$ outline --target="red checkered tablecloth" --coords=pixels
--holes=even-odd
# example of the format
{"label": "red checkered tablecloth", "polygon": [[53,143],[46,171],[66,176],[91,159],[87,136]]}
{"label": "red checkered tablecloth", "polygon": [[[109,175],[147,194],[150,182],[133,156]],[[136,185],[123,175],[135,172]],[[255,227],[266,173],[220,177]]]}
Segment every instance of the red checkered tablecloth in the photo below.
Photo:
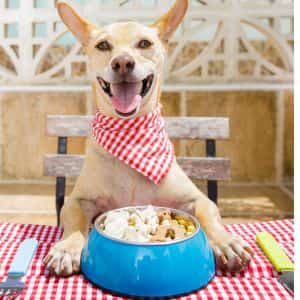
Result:
{"label": "red checkered tablecloth", "polygon": [[[226,226],[227,230],[240,236],[246,240],[255,251],[255,256],[247,271],[239,274],[223,274],[218,272],[216,276],[206,288],[199,291],[186,297],[181,298],[182,300],[203,299],[239,299],[243,300],[252,299],[276,300],[274,299],[286,300],[294,298],[280,285],[276,278],[277,274],[262,253],[256,244],[255,239],[255,234],[260,231],[269,231],[278,241],[282,245],[289,257],[293,260],[294,248],[294,233],[292,220],[283,220],[250,224],[236,224]],[[4,280],[15,253],[22,241],[27,238],[33,237],[39,240],[39,246],[32,265],[25,279],[26,283],[26,288],[23,292],[17,299],[60,299],[110,299],[115,300],[120,298],[110,295],[98,289],[91,284],[81,275],[74,276],[69,278],[59,278],[49,276],[45,270],[42,261],[53,243],[59,239],[61,235],[61,230],[56,227],[39,225],[31,225],[4,223],[0,223],[0,281]]]}

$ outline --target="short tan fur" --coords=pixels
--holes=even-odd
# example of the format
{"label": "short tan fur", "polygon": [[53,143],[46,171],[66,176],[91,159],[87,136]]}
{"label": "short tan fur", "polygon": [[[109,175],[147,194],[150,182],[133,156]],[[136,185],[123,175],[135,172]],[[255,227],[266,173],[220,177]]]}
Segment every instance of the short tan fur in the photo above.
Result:
{"label": "short tan fur", "polygon": [[[193,213],[199,220],[207,235],[214,250],[218,267],[225,270],[238,271],[247,267],[253,253],[247,243],[236,236],[231,235],[223,227],[218,209],[214,203],[208,199],[206,195],[199,190],[180,168],[175,160],[166,178],[157,186],[146,178],[115,158],[90,139],[84,166],[73,191],[62,209],[61,220],[64,231],[62,239],[53,246],[44,261],[48,269],[53,273],[60,276],[69,276],[80,271],[80,255],[85,242],[92,219],[100,213],[116,207],[150,204],[184,209]],[[62,19],[66,25],[82,44],[88,57],[91,80],[93,86],[95,102],[100,111],[105,115],[120,118],[129,118],[149,113],[159,105],[165,60],[167,53],[166,49],[168,41],[183,19],[188,7],[188,0],[177,0],[173,7],[150,27],[134,22],[116,23],[103,27],[99,27],[85,20],[67,3],[63,1],[58,1],[57,8]],[[122,87],[133,93],[132,99],[127,99],[123,94]],[[118,97],[113,102],[111,93],[117,93]],[[142,88],[144,82],[149,85],[149,89]],[[129,103],[124,103],[125,97]]]}

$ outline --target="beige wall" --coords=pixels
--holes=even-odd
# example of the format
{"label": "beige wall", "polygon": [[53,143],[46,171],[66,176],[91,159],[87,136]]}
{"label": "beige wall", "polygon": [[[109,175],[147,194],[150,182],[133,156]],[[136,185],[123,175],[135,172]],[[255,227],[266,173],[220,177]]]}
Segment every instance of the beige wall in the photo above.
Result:
{"label": "beige wall", "polygon": [[294,100],[293,93],[289,92],[290,93],[286,93],[285,102],[285,144],[284,153],[285,151],[284,158],[285,158],[284,165],[284,174],[286,178],[289,178],[294,176]]}
{"label": "beige wall", "polygon": [[[235,182],[271,182],[275,180],[275,166],[274,162],[275,152],[276,112],[275,99],[277,95],[273,92],[204,92],[202,93],[187,93],[187,110],[189,116],[224,116],[230,118],[231,132],[231,137],[229,141],[219,141],[217,150],[218,155],[230,157],[232,161],[232,177]],[[0,94],[0,135],[1,139],[0,182],[4,180],[52,180],[42,176],[43,153],[56,153],[56,138],[45,137],[45,122],[47,114],[85,114],[87,110],[87,94],[63,93],[38,93],[34,94],[18,93]],[[284,164],[285,176],[289,177],[293,176],[293,97],[292,93],[287,93],[285,100],[286,113],[285,118],[285,151]],[[176,93],[164,93],[162,100],[165,115],[179,116],[180,110],[180,95]],[[185,150],[188,155],[204,155],[204,142],[190,142],[186,144]],[[80,153],[84,151],[85,144],[83,139],[72,138],[69,144],[69,153]],[[179,144],[176,140],[176,149],[179,154]]]}
{"label": "beige wall", "polygon": [[[46,114],[85,114],[85,108],[86,98],[84,94],[46,94],[39,93],[35,94],[19,93],[14,94],[6,94],[1,96],[1,108],[2,146],[1,153],[2,151],[1,180],[44,180],[51,179],[43,177],[43,153],[55,153],[57,148],[57,139],[55,138],[46,136]],[[81,153],[84,149],[84,139],[71,139],[69,145],[69,153]]]}
{"label": "beige wall", "polygon": [[[222,116],[230,118],[231,137],[229,141],[220,141],[218,144],[218,155],[231,157],[232,165],[232,179],[235,181],[270,181],[274,180],[275,168],[274,169],[275,145],[275,107],[274,94],[263,92],[234,92],[223,93],[220,92],[216,93],[188,94],[189,104],[189,115],[216,116]],[[192,154],[200,152],[198,147],[191,143],[189,149]]]}

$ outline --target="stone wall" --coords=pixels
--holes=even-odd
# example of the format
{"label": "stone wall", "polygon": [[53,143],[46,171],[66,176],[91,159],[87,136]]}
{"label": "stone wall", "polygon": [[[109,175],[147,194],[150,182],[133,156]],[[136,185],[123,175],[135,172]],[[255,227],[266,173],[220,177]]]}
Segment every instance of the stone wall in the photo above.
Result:
{"label": "stone wall", "polygon": [[[276,109],[276,92],[218,92],[196,93],[187,93],[187,115],[192,116],[222,116],[230,118],[231,136],[230,140],[218,142],[217,155],[230,157],[232,164],[232,176],[233,182],[274,182],[276,173],[275,166]],[[9,181],[24,182],[54,181],[43,176],[43,154],[48,153],[56,153],[57,139],[45,136],[45,123],[47,114],[88,114],[88,95],[83,93],[7,93],[0,95],[0,183]],[[285,177],[293,177],[293,93],[286,93],[285,102],[285,134],[284,169]],[[165,115],[177,117],[180,113],[180,93],[164,93],[162,99]],[[177,154],[182,151],[189,155],[204,155],[204,143],[197,141],[187,141],[183,147],[179,147],[179,142],[175,141]],[[68,153],[83,153],[85,148],[85,141],[81,138],[71,138],[69,144]]]}

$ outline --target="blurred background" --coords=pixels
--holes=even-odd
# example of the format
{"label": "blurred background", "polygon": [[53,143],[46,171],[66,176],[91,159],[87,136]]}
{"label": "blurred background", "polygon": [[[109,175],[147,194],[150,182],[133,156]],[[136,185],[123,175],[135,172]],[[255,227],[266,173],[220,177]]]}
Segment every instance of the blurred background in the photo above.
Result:
{"label": "blurred background", "polygon": [[[219,204],[226,223],[285,218],[293,216],[294,131],[293,68],[293,2],[289,0],[192,0],[187,17],[170,44],[162,101],[164,116],[217,116],[230,118],[230,140],[217,142],[217,155],[230,158],[232,181],[220,182],[220,197]],[[43,158],[46,153],[57,153],[57,138],[46,136],[46,115],[51,114],[90,115],[94,113],[95,108],[88,80],[88,69],[83,51],[59,19],[54,0],[0,0],[0,221],[48,224],[55,224],[55,178],[43,176]],[[135,20],[149,25],[170,7],[174,1],[168,0],[131,0],[125,1],[101,0],[72,1],[80,13],[100,26],[117,21]],[[175,141],[177,155],[194,156],[205,156],[205,144],[197,141]],[[68,146],[68,154],[81,154],[85,153],[85,138],[70,138]],[[75,178],[67,179],[67,193],[71,191]],[[205,190],[205,184],[198,182],[199,186]]]}

